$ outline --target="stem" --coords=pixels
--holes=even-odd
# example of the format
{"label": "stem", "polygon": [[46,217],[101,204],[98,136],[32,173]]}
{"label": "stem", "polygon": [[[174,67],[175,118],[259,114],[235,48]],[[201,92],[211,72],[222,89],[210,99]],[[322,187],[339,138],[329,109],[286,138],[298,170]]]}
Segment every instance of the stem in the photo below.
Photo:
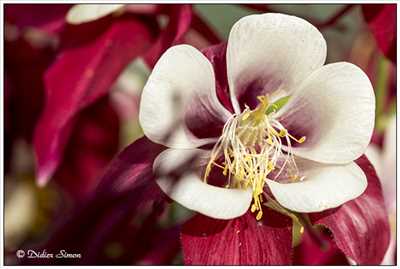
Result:
{"label": "stem", "polygon": [[323,238],[319,232],[311,223],[307,215],[305,214],[299,214],[298,217],[299,220],[304,227],[309,233],[311,237],[318,245],[322,250],[326,250],[328,247],[327,241]]}
{"label": "stem", "polygon": [[222,40],[215,30],[210,27],[203,19],[199,14],[193,13],[192,20],[192,25],[194,30],[195,30],[203,36],[209,43],[213,44],[217,44],[221,42]]}
{"label": "stem", "polygon": [[316,24],[317,28],[322,29],[334,24],[353,8],[356,5],[354,4],[348,4],[343,7],[330,18],[324,22]]}

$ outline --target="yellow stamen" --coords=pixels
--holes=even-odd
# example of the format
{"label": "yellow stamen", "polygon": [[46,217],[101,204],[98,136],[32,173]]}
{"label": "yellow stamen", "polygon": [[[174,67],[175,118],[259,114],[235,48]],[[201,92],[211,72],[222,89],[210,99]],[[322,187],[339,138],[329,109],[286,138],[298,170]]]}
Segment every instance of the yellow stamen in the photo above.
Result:
{"label": "yellow stamen", "polygon": [[260,208],[260,210],[257,214],[256,216],[256,220],[258,221],[262,218],[263,214],[263,212],[261,210]]}
{"label": "yellow stamen", "polygon": [[[299,143],[304,143],[305,137],[298,139],[289,134],[287,130],[275,119],[271,118],[266,114],[270,105],[267,95],[257,97],[260,102],[257,107],[253,110],[246,106],[245,110],[240,115],[234,115],[226,122],[221,136],[211,152],[210,160],[206,167],[204,175],[204,179],[206,182],[213,166],[215,166],[222,169],[224,175],[228,177],[229,182],[228,187],[246,188],[251,187],[253,191],[253,202],[250,209],[252,213],[257,212],[256,219],[259,220],[263,217],[262,205],[265,182],[269,175],[278,168],[279,169],[274,178],[276,179],[284,169],[294,170],[293,180],[299,180],[298,172],[291,149],[290,139]],[[224,161],[221,166],[214,161],[223,155]],[[284,149],[283,138],[287,142]]]}
{"label": "yellow stamen", "polygon": [[288,133],[287,135],[289,136],[287,137],[291,137],[290,138],[298,143],[300,143],[300,144],[305,142],[306,138],[305,136],[304,136],[299,139],[296,138]]}
{"label": "yellow stamen", "polygon": [[269,161],[267,165],[268,165],[268,169],[271,171],[274,170],[275,167],[273,163]]}

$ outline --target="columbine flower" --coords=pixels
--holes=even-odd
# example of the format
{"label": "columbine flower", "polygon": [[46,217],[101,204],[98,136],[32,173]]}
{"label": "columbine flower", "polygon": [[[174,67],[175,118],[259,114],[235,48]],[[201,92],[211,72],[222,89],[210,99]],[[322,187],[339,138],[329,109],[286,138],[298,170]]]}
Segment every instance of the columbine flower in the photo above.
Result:
{"label": "columbine flower", "polygon": [[[371,137],[374,124],[374,95],[371,83],[363,71],[353,64],[342,62],[324,65],[326,54],[326,43],[320,32],[305,20],[296,17],[279,14],[264,14],[244,17],[235,24],[231,30],[227,46],[226,57],[227,80],[230,98],[223,98],[223,89],[215,80],[214,71],[220,74],[201,52],[188,45],[175,46],[166,51],[156,65],[143,90],[139,118],[145,134],[152,141],[169,147],[155,161],[154,168],[160,176],[157,181],[160,187],[174,200],[188,208],[216,219],[228,219],[240,216],[250,209],[259,221],[263,215],[262,204],[273,197],[285,208],[299,212],[317,212],[336,207],[361,195],[367,186],[366,175],[353,161],[364,153]],[[174,182],[170,172],[195,154],[201,155],[199,169],[184,173],[178,182]],[[221,172],[219,179],[224,178],[223,186],[209,185],[213,173]]]}

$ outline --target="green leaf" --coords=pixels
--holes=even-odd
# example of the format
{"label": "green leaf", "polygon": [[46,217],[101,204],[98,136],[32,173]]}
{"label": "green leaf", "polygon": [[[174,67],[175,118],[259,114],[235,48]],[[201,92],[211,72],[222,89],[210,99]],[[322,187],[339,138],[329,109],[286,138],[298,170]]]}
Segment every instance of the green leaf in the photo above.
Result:
{"label": "green leaf", "polygon": [[267,115],[273,113],[271,112],[276,112],[280,110],[288,101],[290,97],[291,96],[286,96],[279,99],[269,106],[266,112]]}

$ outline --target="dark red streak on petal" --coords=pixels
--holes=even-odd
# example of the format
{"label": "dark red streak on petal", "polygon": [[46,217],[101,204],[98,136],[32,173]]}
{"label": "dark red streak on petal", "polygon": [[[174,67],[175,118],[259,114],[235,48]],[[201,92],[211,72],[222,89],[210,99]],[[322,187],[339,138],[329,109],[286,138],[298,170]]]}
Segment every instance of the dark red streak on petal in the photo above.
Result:
{"label": "dark red streak on petal", "polygon": [[187,222],[183,227],[181,236],[184,258],[185,265],[287,265],[291,264],[291,242],[292,238],[291,229],[291,220],[287,217],[268,209],[265,209],[263,222],[257,222],[254,215],[249,212],[238,218],[230,220],[217,220],[201,215],[197,215]]}

